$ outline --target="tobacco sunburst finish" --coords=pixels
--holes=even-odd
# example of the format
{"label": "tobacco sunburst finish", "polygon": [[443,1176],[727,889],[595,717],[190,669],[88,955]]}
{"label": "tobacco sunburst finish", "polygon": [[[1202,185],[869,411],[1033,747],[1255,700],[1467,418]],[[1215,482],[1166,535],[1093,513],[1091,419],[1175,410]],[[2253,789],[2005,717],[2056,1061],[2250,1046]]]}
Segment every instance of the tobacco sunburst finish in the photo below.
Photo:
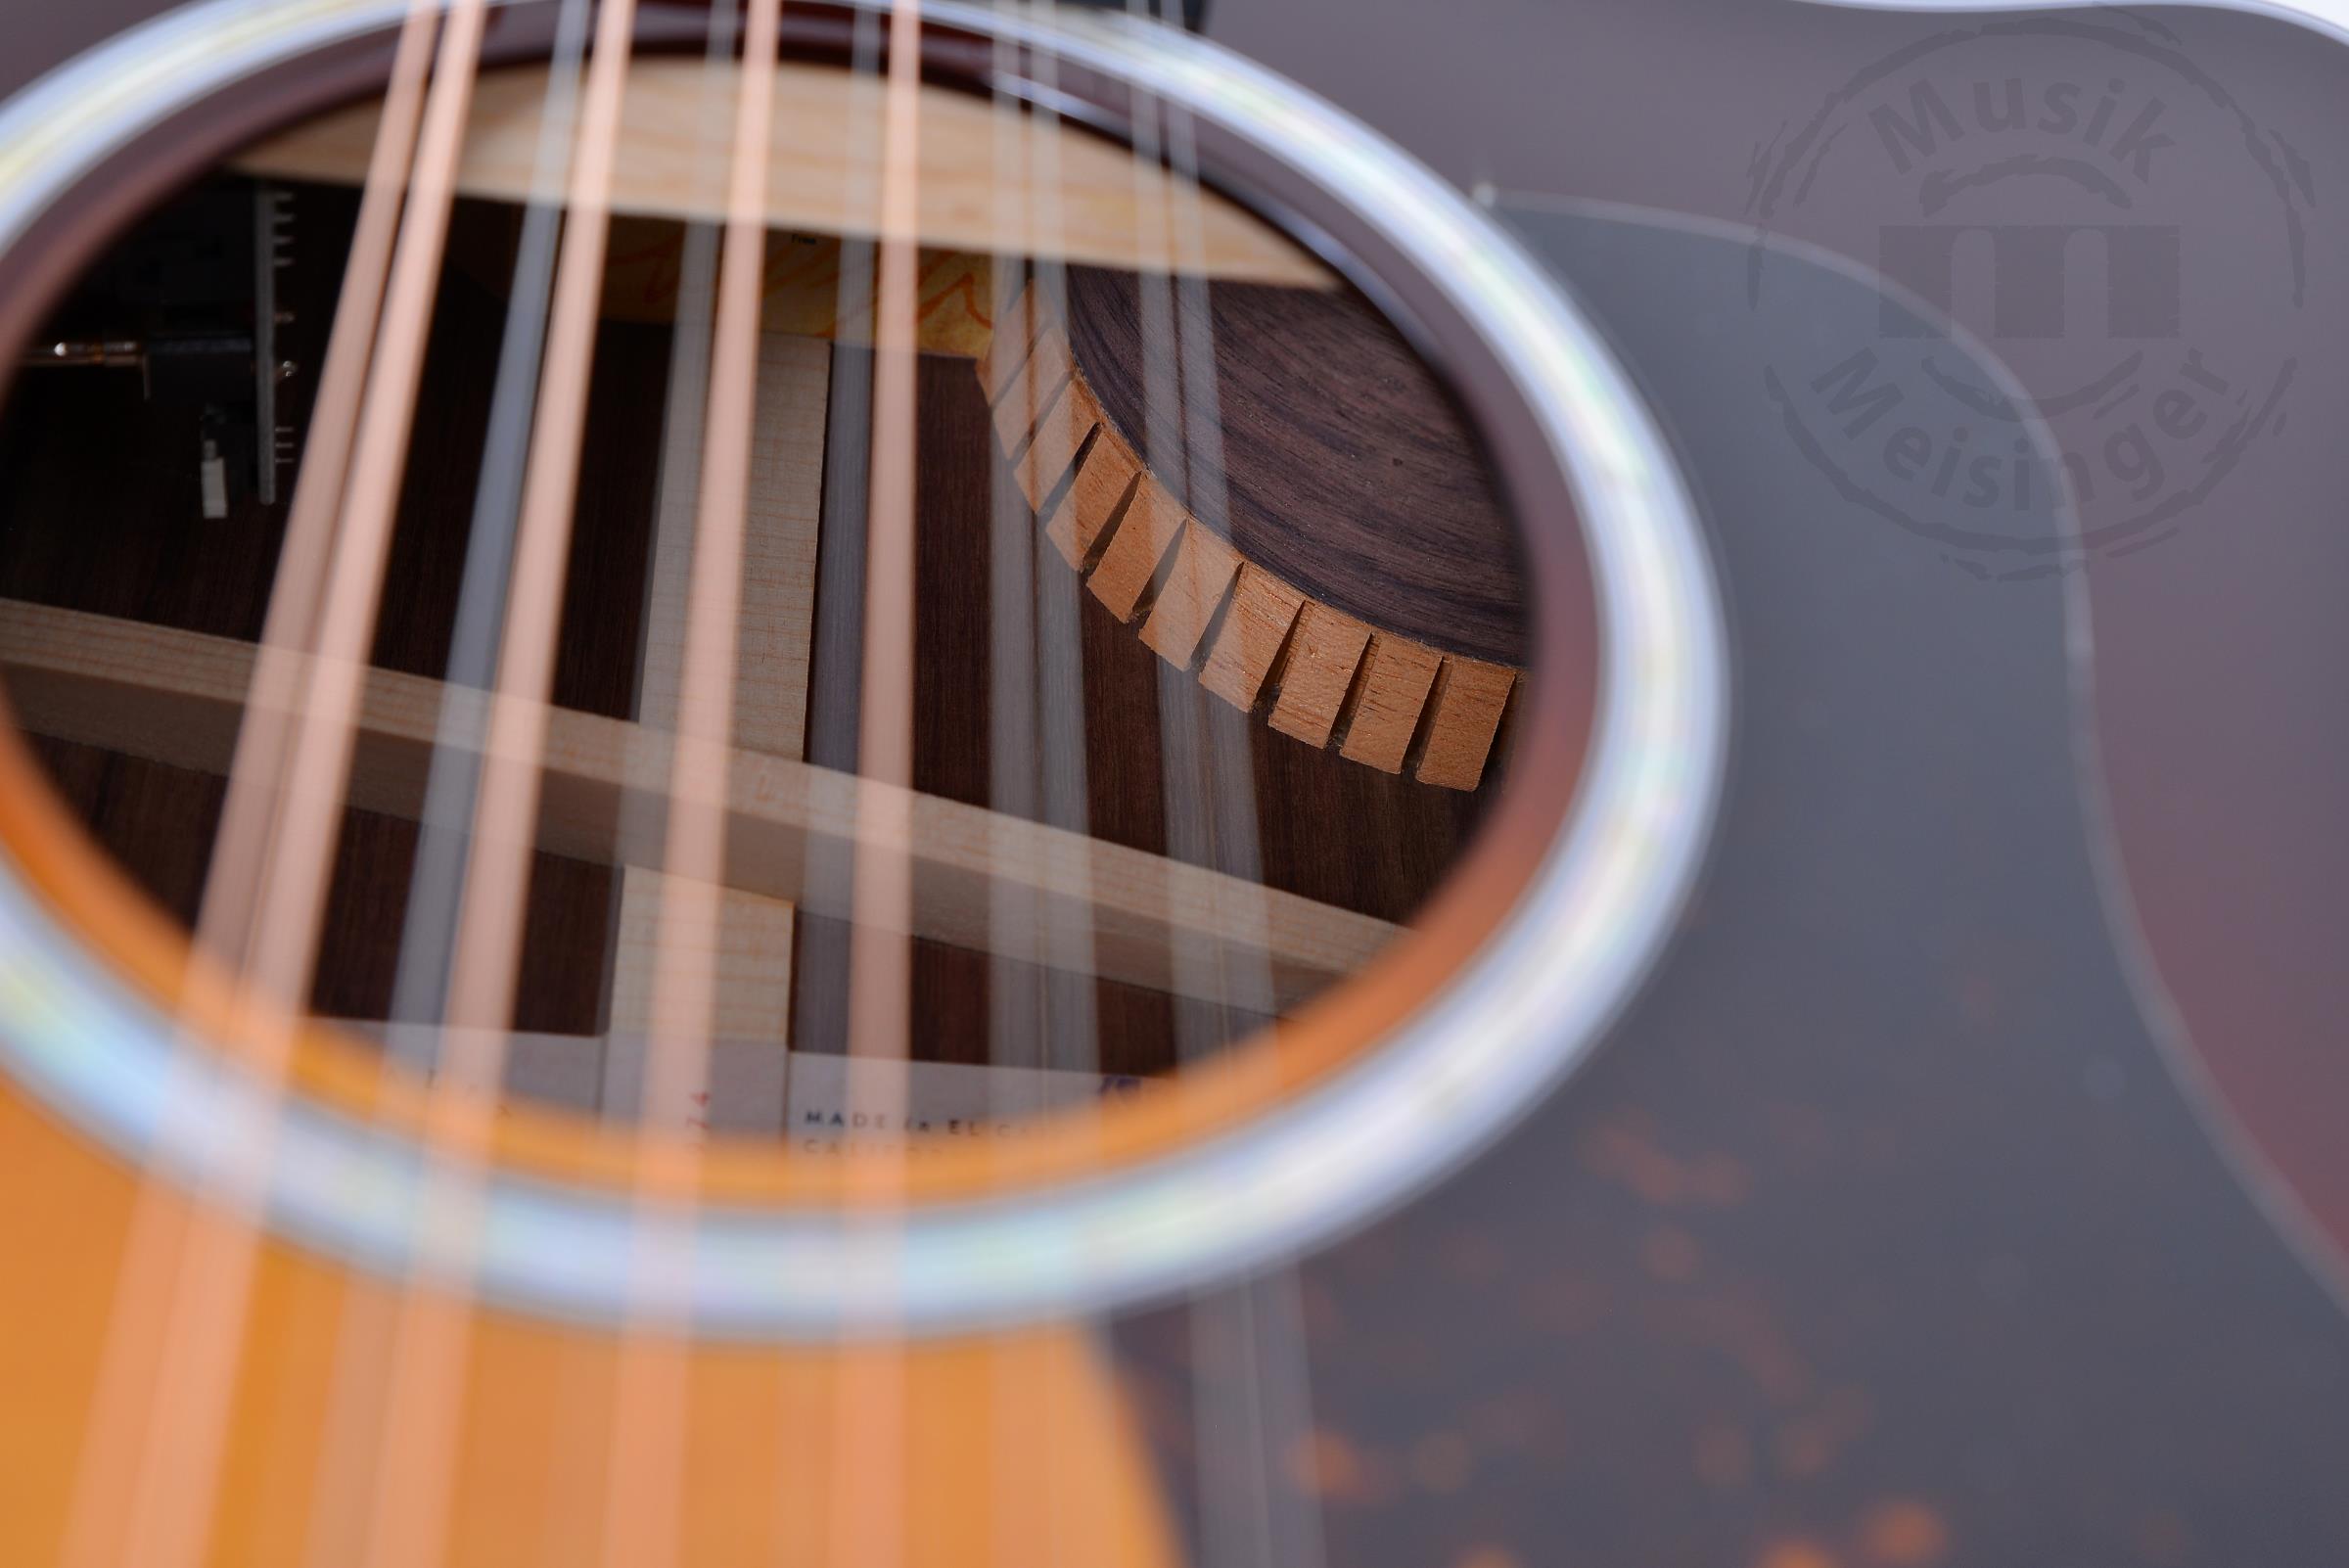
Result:
{"label": "tobacco sunburst finish", "polygon": [[[1473,1568],[1673,1561],[1765,1568],[1958,1568],[1969,1563],[2313,1564],[2349,1555],[2349,1327],[2299,1231],[2278,1226],[2177,1058],[2117,890],[2096,771],[2082,759],[2080,598],[2057,580],[1983,593],[1820,479],[1754,410],[1752,392],[1797,333],[1876,333],[1887,305],[1872,287],[1788,253],[1777,312],[1750,308],[1757,241],[1612,212],[1516,218],[1630,365],[1674,439],[1728,597],[1737,739],[1704,882],[1596,1060],[1448,1181],[1307,1255],[1172,1301],[982,1338],[782,1347],[595,1330],[465,1301],[433,1317],[382,1280],[262,1232],[211,1529],[177,1561],[347,1561],[436,1539],[384,1502],[416,1495],[370,1442],[401,1393],[382,1373],[404,1323],[461,1321],[475,1348],[444,1515],[448,1561],[1031,1562]],[[1531,854],[1498,776],[1469,794],[1425,784],[1443,713],[1497,698],[1455,671],[1527,668],[1597,623],[1571,587],[1527,627],[1518,560],[1490,534],[1493,496],[1401,464],[1311,484],[1298,452],[1392,442],[1398,418],[1450,459],[1498,432],[1434,419],[1399,338],[1351,362],[1362,394],[1295,411],[1280,355],[1218,354],[1233,499],[1221,517],[1169,466],[1169,525],[1133,532],[1118,609],[1075,584],[1126,531],[1151,407],[1130,277],[1079,267],[1069,285],[1069,352],[1102,413],[1069,479],[1019,471],[972,360],[1003,327],[950,308],[918,361],[913,786],[963,807],[989,806],[1003,623],[989,591],[1008,519],[1067,598],[1083,685],[1083,829],[1122,850],[1196,859],[1165,799],[1174,715],[1211,698],[1257,710],[1242,741],[1266,884],[1359,917],[1406,921],[1479,829]],[[168,1233],[219,1222],[139,1181],[10,1084],[0,1090],[0,1249],[35,1265],[0,1271],[0,1543],[28,1563],[57,1560],[73,1488],[134,1202],[156,1190]],[[253,640],[275,536],[266,515],[237,515],[203,536],[140,526],[186,479],[178,464],[89,463],[93,412],[127,431],[145,416],[119,392],[75,388],[45,407],[13,397],[0,463],[11,505],[0,595]],[[668,286],[635,279],[600,335],[557,701],[615,722],[639,717],[637,646],[659,475],[646,443],[668,369]],[[1066,995],[1066,983],[1003,955],[921,938],[910,944],[913,1036],[933,1058],[1190,1075],[1189,1043],[1231,1040],[1262,1015],[1085,976],[1090,1037],[1001,1032],[1004,995]],[[439,675],[502,300],[454,267],[437,310],[429,418],[410,464],[378,665]],[[185,921],[194,911],[221,786],[204,773],[49,738],[39,757],[101,842]],[[606,941],[622,898],[608,864],[543,852],[535,858],[518,1027],[589,1038],[610,1027]],[[315,1007],[331,1017],[381,1017],[414,824],[355,809],[344,818]],[[852,768],[860,724],[854,683],[823,678],[861,646],[863,481],[852,452],[826,464],[806,761]],[[1425,682],[1402,775],[1342,755],[1380,632],[1447,657]],[[1349,295],[1213,285],[1219,350],[1253,335],[1325,371]],[[846,1040],[852,930],[803,906],[793,912],[793,1048]],[[1566,786],[1593,699],[1503,735]],[[1383,113],[1395,98],[1317,19],[1301,65]],[[819,334],[835,401],[870,391],[872,357],[818,307],[795,320]],[[1438,69],[1429,16],[1349,14]],[[1530,124],[1611,98],[1597,81],[1536,112],[1462,114],[1463,124]],[[1440,544],[1359,524],[1366,493],[1424,518]],[[1634,56],[1712,7],[1643,10]],[[1276,53],[1297,4],[1230,23]],[[1301,549],[1286,526],[1314,511],[1341,550]],[[1465,169],[1454,127],[1428,126],[1420,145]],[[688,39],[700,19],[655,8],[649,25]],[[507,217],[471,210],[495,255]],[[1801,11],[1788,27],[1872,26]],[[1088,478],[1115,500],[1067,511]]]}

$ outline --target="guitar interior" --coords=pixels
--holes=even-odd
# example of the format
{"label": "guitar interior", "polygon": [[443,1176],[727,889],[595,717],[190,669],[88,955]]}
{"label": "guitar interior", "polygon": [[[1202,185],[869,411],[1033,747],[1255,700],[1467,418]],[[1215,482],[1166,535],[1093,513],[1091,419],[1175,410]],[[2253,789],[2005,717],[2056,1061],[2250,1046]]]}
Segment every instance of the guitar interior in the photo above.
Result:
{"label": "guitar interior", "polygon": [[[547,745],[501,1074],[507,1096],[610,1119],[650,1116],[643,1084],[667,970],[695,965],[707,980],[708,1084],[685,1120],[700,1130],[820,1145],[860,1124],[836,1077],[847,1057],[898,1056],[945,1069],[900,1112],[912,1131],[967,1131],[1179,1072],[1280,1022],[1367,961],[1423,906],[1468,843],[1502,773],[1527,629],[1511,530],[1462,415],[1398,332],[1345,285],[924,247],[911,387],[911,623],[875,623],[868,517],[898,444],[876,400],[875,254],[870,240],[780,226],[767,235],[729,717],[727,829],[712,946],[680,949],[667,911],[665,763],[674,765],[707,401],[717,225],[622,209],[610,232],[561,596]],[[271,617],[360,201],[346,184],[224,171],[120,239],[30,351],[0,425],[0,660],[22,738],[88,834],[152,901],[204,940],[245,693]],[[431,312],[345,804],[314,923],[305,1007],[348,1036],[429,1072],[464,921],[443,871],[470,863],[481,770],[448,716],[497,681],[499,530],[511,530],[533,377],[532,236],[522,205],[473,194],[457,202]],[[877,797],[873,666],[909,657],[910,893],[898,917],[872,917],[858,881],[859,817]],[[875,1038],[855,979],[865,942],[893,946],[903,1007],[893,1038]]]}

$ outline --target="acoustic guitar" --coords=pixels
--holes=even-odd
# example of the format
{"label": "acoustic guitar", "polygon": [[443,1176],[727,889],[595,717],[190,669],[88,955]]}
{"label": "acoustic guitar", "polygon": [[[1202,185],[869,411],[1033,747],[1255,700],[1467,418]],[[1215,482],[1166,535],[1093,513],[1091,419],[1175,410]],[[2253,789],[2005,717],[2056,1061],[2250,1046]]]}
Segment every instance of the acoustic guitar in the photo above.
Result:
{"label": "acoustic guitar", "polygon": [[2349,1555],[2349,1185],[2338,1034],[2338,453],[2321,441],[2341,234],[2324,200],[2338,27],[2284,12],[1934,14],[1666,0],[1525,12],[1264,0],[1171,15],[959,0],[140,0],[17,17],[0,125],[0,1556],[31,1565],[1437,1565],[2326,1564]]}

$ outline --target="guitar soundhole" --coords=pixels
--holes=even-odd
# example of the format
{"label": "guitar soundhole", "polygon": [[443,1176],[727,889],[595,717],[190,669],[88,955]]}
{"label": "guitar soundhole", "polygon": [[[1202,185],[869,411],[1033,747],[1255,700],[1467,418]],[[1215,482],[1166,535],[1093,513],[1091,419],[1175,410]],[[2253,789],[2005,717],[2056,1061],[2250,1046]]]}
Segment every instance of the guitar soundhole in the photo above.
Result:
{"label": "guitar soundhole", "polygon": [[[756,311],[728,310],[727,114],[681,173],[624,137],[602,258],[581,260],[582,213],[530,205],[544,67],[485,75],[421,312],[398,296],[423,186],[400,222],[373,330],[349,329],[372,103],[255,145],[115,240],[29,346],[0,422],[0,665],[21,737],[88,837],[222,974],[429,1079],[490,1076],[506,1100],[654,1128],[831,1148],[842,1140],[999,1135],[1037,1113],[1143,1090],[1270,1032],[1377,959],[1465,853],[1505,770],[1531,635],[1519,547],[1477,434],[1402,334],[1317,258],[1182,174],[1019,107],[924,87],[922,113],[996,134],[975,161],[925,152],[925,190],[975,181],[969,200],[927,205],[909,280],[857,215],[882,200],[878,160],[840,195],[825,183],[840,153],[777,134]],[[629,113],[701,88],[699,60],[639,61]],[[368,344],[357,410],[332,408],[333,358]],[[787,66],[792,89],[855,88],[846,71]],[[592,309],[567,318],[563,278],[592,266]],[[300,559],[303,508],[327,520],[324,565]],[[337,638],[366,666],[334,707]],[[412,389],[387,371],[407,342],[418,354]],[[83,933],[101,955],[126,939],[103,922]]]}

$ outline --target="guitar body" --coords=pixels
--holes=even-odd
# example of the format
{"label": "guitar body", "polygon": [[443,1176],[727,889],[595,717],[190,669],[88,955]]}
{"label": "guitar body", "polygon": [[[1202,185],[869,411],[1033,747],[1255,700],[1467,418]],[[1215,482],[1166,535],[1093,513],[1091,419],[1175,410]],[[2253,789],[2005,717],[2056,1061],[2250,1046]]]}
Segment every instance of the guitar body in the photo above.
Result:
{"label": "guitar body", "polygon": [[1423,1562],[1482,1540],[1525,1562],[1657,1556],[1698,1562],[2322,1559],[2347,1522],[2320,1478],[2349,1447],[2338,1390],[2345,1350],[2337,1301],[2244,1191],[2175,1075],[2182,1041],[2161,1038],[2142,950],[2114,939],[2115,873],[2075,684],[2079,584],[2058,578],[1991,594],[1866,512],[1821,499],[1803,451],[1755,409],[1754,389],[1805,332],[1871,333],[1879,298],[1863,280],[1811,259],[1771,257],[1785,315],[1747,305],[1748,243],[1676,222],[1595,213],[1524,217],[1523,232],[1572,282],[1678,433],[1724,565],[1739,680],[1731,778],[1711,865],[1666,962],[1604,1054],[1475,1167],[1386,1222],[1300,1268],[1311,1390],[1339,1460],[1318,1470],[1333,1561]]}
{"label": "guitar body", "polygon": [[[1205,33],[1335,99],[1449,177],[1497,184],[1497,218],[1563,288],[1653,413],[1717,589],[1727,737],[1696,872],[1588,1046],[1523,1078],[1520,1102],[1332,1219],[1184,1270],[938,1317],[885,1294],[823,1323],[702,1318],[394,1262],[146,1164],[28,1073],[0,1084],[0,1543],[22,1562],[1437,1564],[1451,1568],[1644,1561],[1865,1568],[2005,1562],[2324,1564],[2349,1556],[2349,1337],[2334,1262],[2349,1207],[2326,1109],[2349,1091],[2326,1035],[2339,728],[2312,718],[2330,632],[2315,607],[2342,563],[2317,498],[2340,478],[2305,413],[2223,492],[2264,523],[2215,543],[2187,512],[2163,550],[2083,543],[2131,519],[2050,482],[2002,497],[1995,546],[1959,541],[1839,457],[1836,367],[1852,345],[2025,401],[1996,345],[1790,215],[1749,209],[1748,152],[1927,19],[1681,0],[1560,23],[1280,4],[1210,8]],[[1348,392],[1322,434],[1280,417],[1280,377],[1222,367],[1223,468],[1169,466],[1146,266],[1079,268],[1034,341],[1097,401],[1066,479],[1030,487],[1062,397],[995,364],[1012,289],[969,344],[926,323],[912,382],[921,458],[910,789],[974,810],[1001,797],[986,747],[1003,620],[986,604],[990,494],[1043,539],[1067,508],[1089,765],[1076,821],[1116,850],[1243,875],[1224,839],[1191,856],[1160,790],[1242,600],[1173,635],[1201,526],[1286,593],[1367,631],[1314,744],[1296,631],[1232,727],[1264,832],[1246,875],[1288,898],[1430,935],[1372,961],[1406,973],[1469,962],[1446,921],[1497,883],[1477,849],[1542,849],[1529,799],[1603,775],[1609,721],[1605,519],[1588,572],[1493,522],[1510,497],[1528,534],[1577,517],[1526,507],[1509,427],[1456,364],[1417,392],[1402,371],[1443,308],[1369,285],[1280,313],[1281,284],[1217,282],[1206,310],[1223,346],[1292,330]],[[624,433],[659,419],[672,334],[605,301],[570,614],[610,630],[565,644],[555,705],[615,725],[642,715],[663,455]],[[75,724],[87,674],[12,693],[66,811],[16,805],[10,838],[94,831],[149,901],[24,882],[85,926],[115,910],[145,951],[198,923],[221,775]],[[1284,1043],[1403,1014],[1273,944],[1262,992],[1185,992],[1178,947],[1169,973],[1106,952],[1083,1066],[1122,1080],[1186,1073],[1259,1116],[1328,1081],[1241,1038],[1279,1015]],[[232,641],[260,636],[276,534],[248,517],[247,560],[104,523],[0,562],[8,601]],[[516,1037],[619,1036],[618,957],[574,961],[627,922],[627,839],[632,784],[596,796],[574,844],[538,847]],[[865,511],[837,447],[842,409],[888,373],[835,322],[799,353],[830,399],[803,760],[849,776],[873,759],[868,702],[822,679],[866,643]],[[1234,1125],[1169,1112],[1148,1126],[1101,1120],[1096,1170],[1052,1144],[933,1174],[799,1177],[711,1153],[712,1205],[834,1205],[890,1246],[902,1205],[1049,1194]],[[391,791],[343,829],[312,1013],[394,1032],[393,944],[427,812]],[[415,450],[469,503],[516,242],[488,221],[474,319],[442,302]],[[1330,449],[1440,466],[1497,452],[1491,484],[1374,476],[1427,516],[1428,564],[1279,530],[1331,484],[1279,487]],[[1003,1066],[1007,995],[1065,996],[1050,950],[1014,972],[916,931],[909,1030],[942,1064]],[[495,1157],[545,1187],[674,1196],[565,1117],[652,1104],[649,1058],[498,1130]],[[791,1053],[854,1056],[856,905],[827,911],[811,830],[791,936]],[[420,588],[384,611],[373,666],[431,678],[459,621],[461,526],[436,534],[412,469],[393,559]],[[2194,12],[2195,60],[2223,80],[2279,84],[2261,114],[2302,127],[2349,56],[2297,44],[2282,23]],[[57,483],[78,415],[5,449],[11,504],[134,516],[141,479]],[[325,1053],[288,1080],[330,1110],[436,1136],[433,1105]],[[1441,787],[1441,693],[1493,669],[1515,695],[1457,782]],[[136,7],[23,19],[41,36],[0,68],[28,77],[142,19]],[[1380,649],[1444,671],[1376,767]],[[1082,485],[1120,432],[1138,459],[1122,507],[1088,547]],[[1179,504],[1122,615],[1113,578],[1152,484]],[[2061,474],[2067,426],[2017,414],[2013,469]],[[2349,326],[2318,259],[2297,332]],[[2289,406],[2325,407],[2338,370],[2309,352]],[[2278,774],[2265,811],[2231,804],[2251,768]],[[1043,1028],[1022,1068],[1081,1064]]]}

